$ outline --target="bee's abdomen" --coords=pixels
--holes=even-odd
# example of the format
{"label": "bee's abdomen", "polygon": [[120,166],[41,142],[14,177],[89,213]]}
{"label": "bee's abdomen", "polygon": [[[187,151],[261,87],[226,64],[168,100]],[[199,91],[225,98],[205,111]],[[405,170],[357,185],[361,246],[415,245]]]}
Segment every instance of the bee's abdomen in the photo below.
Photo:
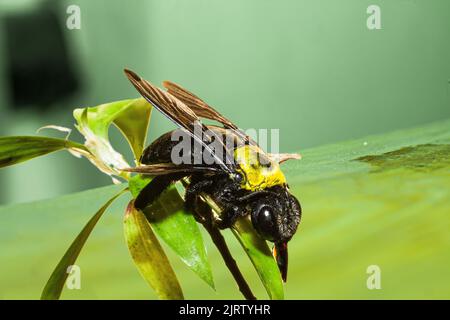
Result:
{"label": "bee's abdomen", "polygon": [[140,159],[141,164],[145,164],[166,163],[171,162],[171,155],[173,147],[179,142],[177,141],[172,141],[171,139],[173,131],[165,133],[153,142],[147,147],[145,149]]}
{"label": "bee's abdomen", "polygon": [[[148,164],[165,163],[172,162],[172,151],[175,146],[180,143],[180,136],[183,136],[183,139],[188,139],[189,141],[190,148],[186,148],[181,150],[181,152],[187,152],[187,154],[176,154],[176,155],[185,159],[190,158],[193,162],[193,154],[194,144],[189,135],[185,131],[184,133],[181,129],[177,129],[166,133],[161,136],[148,146],[144,151],[141,157],[140,162],[143,164]],[[214,126],[208,126],[208,129],[214,131],[218,135],[225,139],[225,130],[222,128]],[[233,148],[240,145],[239,143],[234,143]],[[235,140],[238,138],[234,136]]]}

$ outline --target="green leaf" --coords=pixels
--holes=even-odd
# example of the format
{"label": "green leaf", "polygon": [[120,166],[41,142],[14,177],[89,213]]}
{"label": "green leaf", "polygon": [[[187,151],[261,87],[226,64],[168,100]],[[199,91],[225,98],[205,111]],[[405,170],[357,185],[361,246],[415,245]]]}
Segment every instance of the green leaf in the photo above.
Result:
{"label": "green leaf", "polygon": [[90,234],[103,214],[114,200],[124,193],[125,189],[112,198],[100,208],[97,212],[88,222],[80,233],[73,242],[60,261],[54,270],[42,292],[41,299],[46,300],[55,300],[59,299],[68,275],[68,268],[74,264]]}
{"label": "green leaf", "polygon": [[146,218],[142,212],[134,208],[132,200],[128,206],[124,221],[124,230],[127,243],[132,257],[139,271],[143,277],[156,292],[160,299],[183,299],[183,294],[180,285],[167,257],[164,252],[158,240],[152,230]]}
{"label": "green leaf", "polygon": [[22,162],[26,161],[39,156],[45,155],[49,153],[64,149],[75,151],[83,151],[87,152],[86,148],[82,145],[68,140],[44,137],[36,136],[13,136],[9,137],[0,137],[0,168],[13,165]]}
{"label": "green leaf", "polygon": [[[210,286],[214,289],[214,283],[211,268],[207,256],[205,247],[201,233],[194,217],[190,214],[184,211],[184,202],[174,185],[162,194],[160,198],[156,200],[154,204],[144,210],[146,216],[156,234],[169,246],[186,265]],[[150,182],[151,178],[135,175],[129,182],[129,188],[134,197]]]}
{"label": "green leaf", "polygon": [[[297,233],[289,244],[289,254],[288,297],[337,299],[341,298],[366,299],[448,299],[450,295],[449,249],[450,211],[450,119],[420,127],[365,137],[360,139],[323,146],[302,151],[303,160],[288,163],[283,167],[293,192],[303,205],[303,220]],[[366,271],[370,265],[378,265],[381,270],[382,290],[368,290],[366,283],[369,275]],[[301,286],[301,290],[295,293],[294,286]]]}
{"label": "green leaf", "polygon": [[284,290],[279,270],[277,264],[274,259],[271,251],[267,245],[266,241],[257,234],[249,219],[241,218],[235,224],[233,228],[233,233],[237,238],[250,259],[257,272],[262,283],[267,293],[271,299],[281,300],[284,299]]}
{"label": "green leaf", "polygon": [[144,98],[134,100],[125,108],[122,111],[114,120],[114,124],[118,127],[129,143],[134,155],[137,164],[145,146],[145,143],[148,129],[148,125],[150,120],[152,107]]}
{"label": "green leaf", "polygon": [[148,176],[139,175],[135,175],[128,180],[129,188],[129,189],[134,199],[135,198],[136,198],[144,187],[152,180],[152,178]]}
{"label": "green leaf", "polygon": [[74,109],[74,116],[77,121],[77,129],[82,133],[86,140],[85,146],[99,159],[107,166],[111,168],[113,172],[118,173],[120,168],[129,167],[122,155],[116,152],[110,144],[108,136],[108,131],[111,124],[115,124],[126,138],[129,143],[135,158],[138,160],[141,154],[146,140],[147,130],[151,112],[151,105],[142,98],[138,98],[108,103],[93,107],[78,109]]}

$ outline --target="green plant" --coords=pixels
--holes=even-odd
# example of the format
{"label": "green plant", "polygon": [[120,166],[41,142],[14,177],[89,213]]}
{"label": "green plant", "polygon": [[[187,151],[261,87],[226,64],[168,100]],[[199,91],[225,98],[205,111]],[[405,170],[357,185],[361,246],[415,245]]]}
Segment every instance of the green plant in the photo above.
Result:
{"label": "green plant", "polygon": [[[159,241],[164,241],[189,268],[210,286],[214,289],[214,281],[200,230],[193,216],[183,211],[182,186],[175,186],[166,191],[154,204],[142,212],[134,208],[133,201],[141,189],[149,183],[151,179],[138,175],[133,175],[120,170],[130,166],[123,155],[117,152],[109,142],[108,133],[110,125],[115,125],[127,140],[137,164],[144,147],[152,109],[150,104],[141,98],[108,103],[99,106],[73,110],[76,127],[85,139],[83,144],[65,139],[60,139],[38,136],[0,137],[0,167],[5,167],[56,151],[66,150],[78,157],[85,157],[101,171],[110,176],[115,184],[124,184],[123,189],[101,207],[88,222],[57,265],[44,288],[41,299],[59,299],[68,275],[67,268],[74,264],[91,232],[111,203],[123,194],[130,194],[132,198],[127,207],[124,219],[124,233],[128,247],[134,262],[141,274],[161,299],[183,299],[183,293],[174,271]],[[242,219],[233,227],[233,232],[238,239],[254,266],[268,294],[271,299],[283,299],[284,295],[282,281],[276,264],[266,242],[257,235],[248,220]],[[250,299],[255,298],[229,251],[224,239],[218,229],[204,224],[234,277],[244,297]],[[65,131],[70,129],[54,126],[48,127]]]}

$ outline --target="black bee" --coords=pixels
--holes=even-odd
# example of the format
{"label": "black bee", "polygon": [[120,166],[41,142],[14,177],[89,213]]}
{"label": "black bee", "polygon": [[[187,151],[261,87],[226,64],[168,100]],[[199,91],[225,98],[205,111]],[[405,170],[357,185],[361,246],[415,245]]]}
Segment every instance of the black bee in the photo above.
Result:
{"label": "black bee", "polygon": [[[220,218],[215,221],[216,226],[221,229],[232,227],[235,221],[240,217],[250,216],[253,226],[263,238],[274,243],[274,254],[283,279],[286,282],[288,259],[287,243],[295,234],[301,218],[301,207],[299,202],[289,191],[285,177],[278,164],[288,159],[298,158],[298,155],[284,154],[280,155],[266,154],[257,143],[246,135],[235,125],[198,97],[174,83],[164,82],[165,91],[158,88],[129,70],[125,70],[127,77],[143,97],[157,109],[181,128],[164,134],[145,149],[140,160],[141,165],[126,170],[154,177],[138,196],[135,201],[136,208],[143,209],[152,203],[168,187],[173,183],[180,180],[187,181],[185,197],[186,208],[194,214],[199,208],[199,202],[209,198],[220,211]],[[189,138],[190,148],[175,152],[181,141],[173,138],[175,132],[181,136]],[[219,122],[222,126],[207,126],[201,122],[200,117]],[[190,161],[174,161],[174,154]]]}

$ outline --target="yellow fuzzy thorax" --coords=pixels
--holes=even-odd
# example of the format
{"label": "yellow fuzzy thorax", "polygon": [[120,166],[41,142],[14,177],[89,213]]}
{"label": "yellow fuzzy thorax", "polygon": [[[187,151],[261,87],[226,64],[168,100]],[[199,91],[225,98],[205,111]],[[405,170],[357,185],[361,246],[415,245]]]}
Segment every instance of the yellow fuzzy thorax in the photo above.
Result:
{"label": "yellow fuzzy thorax", "polygon": [[279,185],[286,185],[286,179],[280,168],[279,164],[269,159],[265,153],[263,153],[257,146],[248,145],[235,149],[234,158],[238,165],[238,170],[243,176],[242,184],[241,185],[243,189],[254,191],[262,190],[268,188]]}

